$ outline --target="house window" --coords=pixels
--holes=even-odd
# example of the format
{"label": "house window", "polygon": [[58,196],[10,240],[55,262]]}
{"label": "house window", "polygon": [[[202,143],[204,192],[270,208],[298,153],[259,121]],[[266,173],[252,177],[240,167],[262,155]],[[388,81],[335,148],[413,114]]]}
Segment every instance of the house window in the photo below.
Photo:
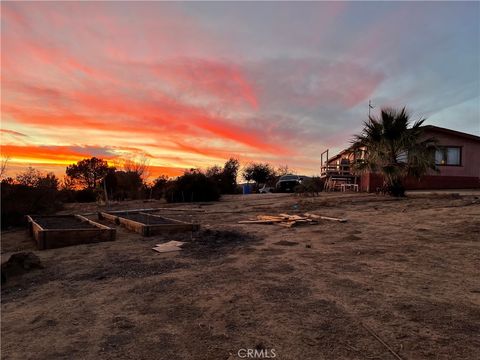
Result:
{"label": "house window", "polygon": [[435,161],[436,165],[440,165],[461,166],[461,147],[445,146],[444,147],[440,147],[436,150],[435,155]]}

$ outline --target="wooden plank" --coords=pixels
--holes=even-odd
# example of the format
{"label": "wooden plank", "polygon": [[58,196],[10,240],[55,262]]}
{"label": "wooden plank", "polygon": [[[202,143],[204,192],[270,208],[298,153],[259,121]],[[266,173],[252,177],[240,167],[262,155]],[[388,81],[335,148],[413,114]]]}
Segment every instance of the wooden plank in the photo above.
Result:
{"label": "wooden plank", "polygon": [[166,243],[164,243],[156,244],[156,247],[161,246],[168,243],[169,244],[173,245],[180,246],[184,244],[185,244],[185,242],[173,240],[170,241]]}
{"label": "wooden plank", "polygon": [[341,222],[342,223],[347,222],[347,219],[341,218],[328,217],[324,216],[320,216],[320,219],[325,220]]}
{"label": "wooden plank", "polygon": [[316,221],[305,217],[295,216],[297,215],[286,217],[260,215],[258,220],[245,220],[237,222],[240,224],[278,224],[282,225],[283,223],[290,224],[286,227],[292,227],[291,223],[316,223]]}
{"label": "wooden plank", "polygon": [[150,224],[144,225],[148,228],[145,231],[146,235],[144,236],[149,236],[163,233],[164,232],[177,232],[192,231],[196,231],[200,228],[198,224],[189,223],[155,214],[145,213],[141,212],[141,214],[145,215],[149,217],[159,218],[171,222],[166,224]]}
{"label": "wooden plank", "polygon": [[81,229],[43,229],[35,220],[35,216],[27,216],[27,220],[29,223],[30,231],[40,250],[46,249],[50,249],[73,245],[77,245],[87,243],[93,243],[105,241],[111,241],[115,240],[116,234],[116,230],[100,224],[80,216],[72,215],[65,215],[55,216],[49,215],[51,216],[39,216],[37,217],[58,218],[68,218],[75,217],[82,221],[86,221],[95,228]]}
{"label": "wooden plank", "polygon": [[283,220],[283,218],[279,216],[260,215],[258,215],[257,218],[259,220]]}
{"label": "wooden plank", "polygon": [[343,218],[339,218],[323,216],[318,215],[309,213],[305,213],[304,215],[312,218],[321,219],[325,220],[343,222],[341,223],[347,222],[347,219]]}
{"label": "wooden plank", "polygon": [[283,219],[279,219],[277,220],[245,220],[237,222],[240,224],[265,224],[280,223],[286,221]]}
{"label": "wooden plank", "polygon": [[199,229],[199,225],[197,224],[183,223],[185,224],[169,224],[153,225],[149,225],[147,226],[148,230],[148,235],[145,236],[147,236],[156,235],[164,233],[175,232],[179,232],[196,231]]}
{"label": "wooden plank", "polygon": [[112,231],[102,229],[92,229],[88,230],[82,229],[83,231],[68,230],[70,231],[58,230],[44,231],[43,233],[45,237],[44,240],[45,241],[44,248],[47,249],[51,249],[68,246],[75,245],[115,240],[112,237],[112,232],[116,230],[112,229]]}
{"label": "wooden plank", "polygon": [[144,228],[146,225],[142,223],[119,216],[104,212],[100,212],[99,214],[99,218],[103,218],[116,224],[118,224],[122,225],[129,230],[139,233],[145,236],[144,234],[148,232]]}
{"label": "wooden plank", "polygon": [[171,221],[171,223],[163,224],[146,224],[126,218],[122,217],[120,213],[115,213],[119,215],[112,214],[108,213],[102,212],[98,214],[111,222],[119,223],[128,229],[141,234],[143,236],[150,236],[164,233],[165,232],[174,232],[195,231],[199,229],[199,225],[197,224],[188,223],[173,219],[163,217],[163,216],[146,213],[142,214],[148,216],[160,218]]}
{"label": "wooden plank", "polygon": [[287,221],[289,222],[284,222],[278,223],[278,225],[289,228],[297,225],[297,222],[295,221]]}
{"label": "wooden plank", "polygon": [[37,244],[38,249],[42,250],[46,248],[45,241],[45,232],[41,226],[35,222],[32,222],[32,233],[35,240]]}
{"label": "wooden plank", "polygon": [[105,212],[98,212],[98,217],[100,220],[105,219],[114,222],[116,222],[116,220],[118,217]]}
{"label": "wooden plank", "polygon": [[73,215],[79,219],[79,220],[87,222],[92,225],[99,228],[108,230],[112,230],[113,229],[107,226],[96,222],[85,217],[81,215],[75,214],[77,215]]}
{"label": "wooden plank", "polygon": [[154,247],[151,249],[159,253],[166,253],[171,252],[180,251],[183,249],[177,246],[172,246],[170,247]]}
{"label": "wooden plank", "polygon": [[152,250],[156,251],[160,253],[163,253],[182,250],[181,246],[185,243],[184,242],[176,241],[170,241],[165,243],[159,244],[157,244]]}
{"label": "wooden plank", "polygon": [[319,222],[306,216],[295,215],[285,214],[287,213],[282,213],[278,215],[257,215],[257,220],[246,220],[238,221],[239,224],[277,224],[288,228],[294,226],[304,223],[315,224]]}
{"label": "wooden plank", "polygon": [[308,218],[297,215],[281,214],[279,215],[286,219],[291,220],[304,220]]}
{"label": "wooden plank", "polygon": [[149,212],[162,211],[162,210],[167,211],[182,211],[201,212],[205,212],[205,210],[203,209],[198,209],[192,208],[188,209],[182,208],[146,208],[144,209],[135,209],[115,210],[109,210],[108,213],[113,214],[120,214],[145,212]]}
{"label": "wooden plank", "polygon": [[[171,222],[175,224],[191,224],[193,223],[189,223],[179,220],[170,218],[156,214],[153,214],[140,212],[139,214],[143,214],[144,215],[163,219]],[[149,224],[152,225],[168,225],[166,224]]]}

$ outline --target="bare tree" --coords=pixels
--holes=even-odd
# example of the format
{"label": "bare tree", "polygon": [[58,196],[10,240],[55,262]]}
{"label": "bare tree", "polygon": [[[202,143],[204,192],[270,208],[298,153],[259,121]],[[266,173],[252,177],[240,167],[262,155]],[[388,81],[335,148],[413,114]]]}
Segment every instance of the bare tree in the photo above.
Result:
{"label": "bare tree", "polygon": [[119,161],[121,167],[125,172],[138,174],[141,179],[144,180],[150,175],[149,167],[150,159],[144,154],[140,154],[142,155],[137,155],[129,156]]}
{"label": "bare tree", "polygon": [[23,172],[18,174],[17,174],[15,179],[17,184],[18,184],[26,186],[35,187],[39,185],[40,179],[42,175],[40,171],[30,166]]}
{"label": "bare tree", "polygon": [[293,172],[291,169],[289,169],[288,165],[284,164],[286,165],[282,165],[278,166],[277,170],[276,171],[277,176],[283,176],[289,174]]}
{"label": "bare tree", "polygon": [[60,183],[60,189],[63,190],[73,190],[75,189],[76,181],[67,176],[64,176]]}
{"label": "bare tree", "polygon": [[2,154],[0,162],[0,179],[4,179],[3,178],[6,172],[9,160],[10,160],[10,156],[8,155],[4,155]]}

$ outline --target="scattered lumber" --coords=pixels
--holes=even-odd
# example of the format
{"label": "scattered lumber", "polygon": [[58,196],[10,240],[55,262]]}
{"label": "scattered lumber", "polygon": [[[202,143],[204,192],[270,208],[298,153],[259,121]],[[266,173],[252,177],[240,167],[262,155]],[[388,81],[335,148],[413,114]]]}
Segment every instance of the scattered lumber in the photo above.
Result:
{"label": "scattered lumber", "polygon": [[304,217],[303,217],[296,215],[283,214],[279,214],[279,216],[286,218],[293,221],[296,220],[303,220],[306,218]]}
{"label": "scattered lumber", "polygon": [[289,228],[303,223],[316,224],[318,223],[318,219],[324,220],[335,221],[343,223],[348,219],[323,216],[315,214],[309,213],[304,213],[303,216],[299,215],[292,215],[284,213],[275,216],[269,215],[257,215],[256,220],[245,220],[237,222],[240,224],[277,224],[281,226]]}
{"label": "scattered lumber", "polygon": [[303,223],[316,224],[317,221],[308,217],[296,215],[284,214],[280,214],[276,216],[268,215],[258,215],[256,220],[246,220],[237,222],[240,224],[277,224],[281,226],[287,227],[291,227],[296,226]]}
{"label": "scattered lumber", "polygon": [[283,218],[278,218],[280,219],[270,219],[264,220],[266,219],[252,220],[248,220],[240,221],[237,223],[242,224],[268,224],[277,223],[285,221]]}
{"label": "scattered lumber", "polygon": [[287,222],[282,222],[278,223],[278,225],[289,228],[295,226],[296,226],[297,222],[295,221],[285,221]]}

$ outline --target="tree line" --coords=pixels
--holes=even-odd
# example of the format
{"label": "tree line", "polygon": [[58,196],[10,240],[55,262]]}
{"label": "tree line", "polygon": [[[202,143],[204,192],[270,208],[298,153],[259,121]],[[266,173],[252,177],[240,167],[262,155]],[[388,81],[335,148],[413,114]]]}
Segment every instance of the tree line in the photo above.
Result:
{"label": "tree line", "polygon": [[264,184],[273,186],[279,177],[289,173],[288,166],[281,166],[276,169],[268,163],[247,163],[240,172],[240,162],[234,158],[228,159],[223,166],[215,165],[204,170],[198,169],[186,169],[183,175],[173,179],[163,175],[148,183],[147,175],[149,167],[146,162],[138,162],[127,160],[121,162],[121,168],[109,165],[106,160],[92,156],[67,166],[64,178],[60,180],[53,172],[43,173],[31,166],[14,177],[9,177],[2,180],[3,185],[14,185],[27,187],[56,189],[65,193],[76,193],[81,195],[74,199],[67,195],[67,200],[78,201],[94,201],[93,197],[107,197],[112,200],[127,200],[145,198],[153,198],[158,199],[164,196],[168,189],[178,184],[180,190],[184,190],[182,184],[188,187],[190,182],[194,184],[198,181],[199,185],[193,185],[197,190],[198,197],[204,188],[200,184],[206,185],[215,184],[219,194],[234,194],[242,191],[237,184],[239,174],[247,182],[256,187]]}
{"label": "tree line", "polygon": [[218,200],[222,194],[236,194],[242,191],[236,180],[241,177],[256,189],[262,184],[273,186],[278,178],[288,172],[288,166],[276,168],[267,163],[248,163],[241,169],[239,159],[229,158],[223,166],[215,165],[204,170],[194,169],[186,170],[183,175],[176,178],[170,178],[164,175],[158,177],[148,182],[149,167],[147,161],[135,161],[128,159],[120,161],[114,167],[105,160],[97,157],[90,157],[67,166],[63,179],[58,178],[54,173],[44,173],[31,167],[13,177],[3,178],[1,182],[2,218],[2,228],[22,224],[24,215],[29,214],[52,213],[61,209],[63,203],[74,202],[117,201],[141,199],[164,199],[168,202],[193,202]]}

